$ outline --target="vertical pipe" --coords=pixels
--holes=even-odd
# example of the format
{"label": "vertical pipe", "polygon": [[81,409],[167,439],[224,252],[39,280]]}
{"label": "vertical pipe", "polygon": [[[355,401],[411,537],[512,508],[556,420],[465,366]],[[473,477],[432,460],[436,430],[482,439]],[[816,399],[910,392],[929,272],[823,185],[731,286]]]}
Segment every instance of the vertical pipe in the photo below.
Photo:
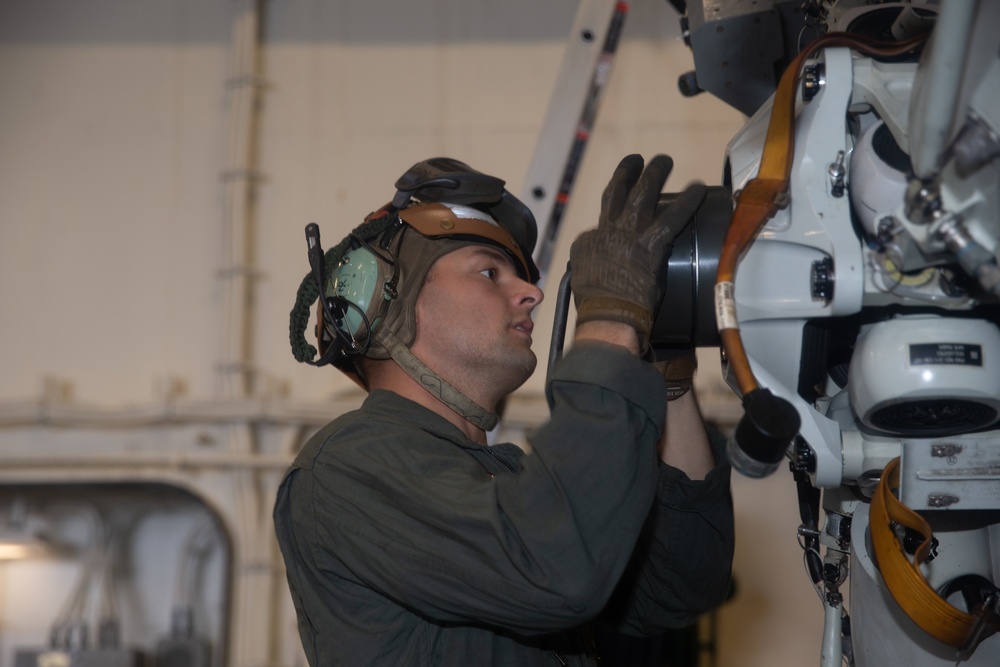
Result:
{"label": "vertical pipe", "polygon": [[843,662],[841,633],[842,615],[842,607],[838,604],[833,604],[828,600],[824,600],[824,623],[822,649],[820,663],[821,667],[839,667]]}
{"label": "vertical pipe", "polygon": [[226,138],[223,181],[224,189],[223,214],[223,264],[221,269],[223,322],[220,369],[223,395],[239,399],[253,393],[252,300],[255,276],[253,240],[255,221],[256,187],[260,177],[257,168],[261,77],[260,36],[261,0],[237,0],[234,16],[230,50],[229,78],[226,83],[227,97]]}
{"label": "vertical pipe", "polygon": [[976,0],[951,0],[940,5],[940,13],[929,44],[926,63],[922,63],[918,89],[911,102],[910,111],[910,153],[915,174],[923,180],[932,179],[942,167],[942,156],[948,145],[957,110],[956,102],[962,83],[977,4]]}
{"label": "vertical pipe", "polygon": [[[234,0],[234,9],[227,94],[226,143],[224,183],[222,293],[223,323],[220,373],[223,395],[228,398],[248,398],[254,394],[253,307],[254,282],[256,278],[254,243],[258,178],[258,153],[262,76],[261,18],[264,0]],[[272,530],[257,472],[252,470],[235,471],[233,483],[237,509],[234,530],[232,618],[227,622],[231,632],[227,655],[234,667],[270,664],[273,651],[272,630],[274,615],[269,605],[262,605],[260,600],[268,600],[276,580],[271,546]],[[228,427],[229,449],[247,456],[258,453],[258,435],[252,423],[240,423]]]}

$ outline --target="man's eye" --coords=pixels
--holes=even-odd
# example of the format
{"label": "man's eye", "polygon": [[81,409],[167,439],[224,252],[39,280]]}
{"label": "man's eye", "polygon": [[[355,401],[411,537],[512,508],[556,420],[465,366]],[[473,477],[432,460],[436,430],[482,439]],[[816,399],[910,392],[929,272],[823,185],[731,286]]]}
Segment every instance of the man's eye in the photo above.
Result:
{"label": "man's eye", "polygon": [[487,268],[489,269],[484,269],[480,271],[480,273],[491,280],[495,280],[497,276],[497,270],[494,268]]}

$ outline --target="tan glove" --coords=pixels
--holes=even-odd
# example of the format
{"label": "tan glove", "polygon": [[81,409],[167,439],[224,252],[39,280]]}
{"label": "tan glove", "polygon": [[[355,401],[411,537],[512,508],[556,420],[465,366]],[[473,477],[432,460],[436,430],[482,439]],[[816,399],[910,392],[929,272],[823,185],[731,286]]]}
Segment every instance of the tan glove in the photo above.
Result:
{"label": "tan glove", "polygon": [[667,155],[656,155],[645,168],[641,155],[634,154],[625,157],[617,167],[603,194],[598,228],[582,233],[573,243],[570,250],[571,284],[577,310],[577,324],[600,319],[631,325],[639,335],[642,353],[647,350],[651,328],[661,295],[657,275],[671,253],[674,241],[690,221],[704,198],[706,187],[700,184],[689,186],[672,203],[657,210],[660,194],[673,166],[673,160]]}

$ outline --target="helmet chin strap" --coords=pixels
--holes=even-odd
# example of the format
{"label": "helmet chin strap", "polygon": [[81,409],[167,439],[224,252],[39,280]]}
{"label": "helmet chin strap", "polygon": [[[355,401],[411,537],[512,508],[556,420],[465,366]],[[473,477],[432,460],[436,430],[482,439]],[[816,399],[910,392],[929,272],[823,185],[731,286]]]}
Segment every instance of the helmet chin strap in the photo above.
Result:
{"label": "helmet chin strap", "polygon": [[442,378],[411,353],[395,335],[382,329],[375,334],[392,358],[412,378],[456,413],[483,431],[490,431],[498,424],[499,417],[470,399]]}

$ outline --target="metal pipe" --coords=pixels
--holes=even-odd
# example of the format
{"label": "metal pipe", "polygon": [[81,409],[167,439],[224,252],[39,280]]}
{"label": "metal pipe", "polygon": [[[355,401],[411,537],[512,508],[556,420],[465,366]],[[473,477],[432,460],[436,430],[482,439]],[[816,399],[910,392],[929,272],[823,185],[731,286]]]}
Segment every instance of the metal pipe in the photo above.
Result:
{"label": "metal pipe", "polygon": [[271,456],[237,453],[221,453],[203,454],[172,452],[159,453],[131,452],[126,457],[119,454],[91,454],[76,456],[68,456],[63,453],[55,453],[48,455],[34,453],[26,455],[8,454],[0,457],[0,464],[6,469],[40,468],[49,473],[57,469],[87,469],[104,468],[133,470],[151,467],[167,469],[196,469],[213,468],[286,470],[292,460],[292,456]]}
{"label": "metal pipe", "polygon": [[560,282],[557,297],[556,306],[551,337],[547,369],[547,380],[551,375],[555,364],[561,357],[563,352],[567,325],[569,306],[571,295],[571,267],[567,263],[567,269]]}
{"label": "metal pipe", "polygon": [[170,425],[211,424],[226,425],[234,422],[248,422],[256,424],[282,424],[308,426],[322,426],[341,413],[357,408],[364,398],[360,393],[335,401],[300,401],[253,399],[190,401],[174,401],[122,409],[108,409],[42,400],[0,404],[0,428],[49,427],[102,428],[115,429]]}
{"label": "metal pipe", "polygon": [[951,139],[951,133],[957,111],[956,103],[966,67],[967,51],[977,5],[976,0],[950,0],[940,5],[940,13],[929,43],[926,62],[922,63],[916,84],[917,90],[910,105],[909,134],[910,155],[915,175],[924,180],[933,179],[942,167],[942,157]]}
{"label": "metal pipe", "polygon": [[219,367],[222,381],[222,394],[231,397],[250,396],[254,390],[253,337],[253,291],[256,274],[253,243],[256,212],[257,186],[261,175],[257,172],[260,116],[261,62],[260,28],[262,0],[241,0],[235,11],[230,46],[230,74],[226,84],[228,99],[227,134],[223,181],[223,265],[219,273],[223,288],[221,358]]}

